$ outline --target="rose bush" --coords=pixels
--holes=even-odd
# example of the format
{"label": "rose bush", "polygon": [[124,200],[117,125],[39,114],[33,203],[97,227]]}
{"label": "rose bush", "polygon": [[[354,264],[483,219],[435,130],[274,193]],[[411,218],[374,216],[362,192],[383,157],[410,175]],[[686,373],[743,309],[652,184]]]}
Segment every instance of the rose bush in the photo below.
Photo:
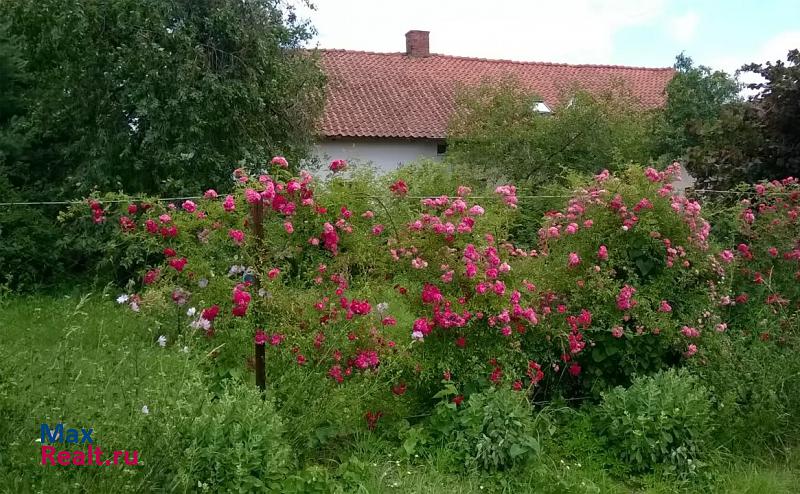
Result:
{"label": "rose bush", "polygon": [[458,391],[450,398],[458,407],[465,397],[495,385],[531,394],[579,396],[629,382],[634,374],[652,373],[688,359],[707,359],[704,350],[709,339],[722,337],[736,318],[727,311],[739,309],[719,301],[736,300],[744,274],[762,274],[766,307],[797,315],[797,223],[796,180],[765,187],[763,207],[743,218],[743,234],[764,247],[770,266],[742,265],[755,247],[735,253],[715,244],[699,203],[673,192],[671,184],[680,168],[675,164],[662,172],[633,167],[616,177],[606,171],[579,185],[562,209],[546,212],[536,249],[523,249],[508,241],[522,195],[511,183],[484,189],[447,182],[454,190],[432,195],[432,184],[406,170],[381,180],[353,169],[341,160],[331,163],[331,179],[319,183],[307,172],[293,177],[279,156],[263,169],[235,169],[233,191],[206,191],[201,198],[166,203],[150,199],[111,204],[100,197],[89,198],[82,222],[114,226],[115,246],[136,247],[144,267],[120,301],[134,310],[161,314],[167,344],[175,340],[207,346],[211,367],[221,379],[241,379],[252,364],[252,344],[267,346],[268,382],[285,406],[309,409],[319,405],[318,428],[335,413],[339,426],[359,420],[369,428],[412,411],[431,408],[444,380]]}
{"label": "rose bush", "polygon": [[723,266],[714,256],[715,249],[709,237],[710,224],[701,216],[701,204],[674,193],[671,184],[681,170],[674,164],[663,172],[633,168],[613,178],[606,171],[596,176],[592,185],[580,187],[565,209],[546,213],[546,220],[539,232],[540,248],[538,262],[528,263],[529,278],[537,280],[538,290],[551,300],[543,310],[550,315],[541,329],[568,334],[560,360],[551,364],[553,371],[566,371],[601,390],[611,385],[626,384],[637,373],[652,373],[664,367],[674,365],[702,350],[704,338],[712,335],[720,315],[713,309],[715,293],[728,293],[728,283]]}
{"label": "rose bush", "polygon": [[755,185],[747,198],[742,199],[737,217],[739,226],[735,244],[719,253],[719,258],[727,265],[732,277],[733,291],[732,296],[722,296],[716,302],[723,307],[723,316],[725,320],[719,330],[724,331],[730,327],[756,335],[765,340],[774,339],[780,341],[789,333],[796,335],[800,325],[798,306],[800,299],[800,192],[800,182],[792,177],[779,181],[766,182]]}

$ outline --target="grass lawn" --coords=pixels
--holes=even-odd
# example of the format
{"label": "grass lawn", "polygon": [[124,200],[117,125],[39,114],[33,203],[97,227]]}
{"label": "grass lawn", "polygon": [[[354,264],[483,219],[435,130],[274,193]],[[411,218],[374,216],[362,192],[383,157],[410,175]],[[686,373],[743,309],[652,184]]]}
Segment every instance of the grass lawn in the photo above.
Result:
{"label": "grass lawn", "polygon": [[[0,492],[136,492],[183,491],[173,482],[185,471],[172,465],[183,456],[180,424],[192,418],[208,399],[203,387],[205,353],[182,345],[158,346],[159,322],[117,307],[111,295],[97,294],[85,297],[11,297],[0,301],[0,327],[3,333],[0,348]],[[532,492],[675,492],[681,486],[645,477],[623,481],[611,477],[588,451],[585,458],[560,458],[545,448],[535,466],[505,474],[458,474],[446,468],[447,447],[433,448],[429,455],[408,459],[392,453],[397,447],[363,433],[325,465],[293,465],[287,476],[301,472],[306,485],[310,476],[330,480],[313,492],[378,492],[457,493],[518,492],[523,484]],[[756,459],[721,459],[710,469],[703,490],[714,487],[720,492],[747,493],[794,493],[800,484],[800,450],[788,448],[783,454]],[[63,421],[67,427],[92,427],[95,443],[107,449],[139,450],[140,465],[102,468],[41,466],[40,423],[53,425]],[[190,480],[181,484],[203,488]],[[311,491],[302,487],[297,492]]]}

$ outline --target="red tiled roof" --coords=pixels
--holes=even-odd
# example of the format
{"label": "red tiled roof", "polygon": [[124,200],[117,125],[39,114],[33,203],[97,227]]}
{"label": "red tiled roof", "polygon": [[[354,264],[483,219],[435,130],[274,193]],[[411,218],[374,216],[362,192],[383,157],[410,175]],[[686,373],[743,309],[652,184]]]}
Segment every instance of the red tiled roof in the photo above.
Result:
{"label": "red tiled roof", "polygon": [[674,74],[674,69],[594,65],[577,65],[480,59],[432,54],[427,57],[411,57],[403,53],[378,53],[343,50],[319,50],[323,69],[328,77],[327,98],[320,129],[323,136],[426,138],[444,138],[457,87],[510,76],[515,78],[526,88],[541,96],[550,108],[557,108],[561,94],[576,86],[595,93],[610,88],[621,82],[643,106],[650,108],[663,105],[665,87]]}

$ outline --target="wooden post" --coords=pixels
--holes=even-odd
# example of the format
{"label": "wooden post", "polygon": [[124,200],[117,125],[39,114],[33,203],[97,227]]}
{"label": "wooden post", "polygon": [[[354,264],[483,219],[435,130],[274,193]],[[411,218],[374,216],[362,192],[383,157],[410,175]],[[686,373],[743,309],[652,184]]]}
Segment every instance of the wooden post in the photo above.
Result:
{"label": "wooden post", "polygon": [[261,344],[255,343],[255,362],[256,384],[259,389],[265,396],[266,386],[265,359],[265,344]]}
{"label": "wooden post", "polygon": [[[261,249],[263,244],[263,219],[264,211],[263,202],[259,202],[250,204],[250,226],[255,240],[252,249],[255,253],[252,259],[260,260]],[[262,398],[266,398],[265,343],[255,343],[255,373],[256,385],[262,393]],[[260,274],[257,268],[254,274],[254,286],[257,293],[260,288]]]}
{"label": "wooden post", "polygon": [[263,202],[250,203],[250,225],[254,235],[257,240],[256,247],[260,249],[263,239],[263,219],[264,211]]}

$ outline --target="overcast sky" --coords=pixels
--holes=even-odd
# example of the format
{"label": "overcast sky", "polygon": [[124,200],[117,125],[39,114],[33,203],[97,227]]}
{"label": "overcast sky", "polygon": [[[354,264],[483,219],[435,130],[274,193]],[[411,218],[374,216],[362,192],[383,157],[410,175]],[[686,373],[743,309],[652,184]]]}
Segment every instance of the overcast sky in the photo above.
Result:
{"label": "overcast sky", "polygon": [[[675,55],[684,51],[699,63],[731,71],[748,62],[784,58],[788,49],[800,47],[800,0],[551,0],[313,0],[317,10],[299,9],[300,13],[311,20],[319,33],[313,44],[320,47],[387,52],[396,52],[405,50],[404,33],[410,29],[430,30],[431,51],[435,53],[529,61],[612,64],[661,67],[673,65]],[[299,5],[303,0],[289,0]]]}

